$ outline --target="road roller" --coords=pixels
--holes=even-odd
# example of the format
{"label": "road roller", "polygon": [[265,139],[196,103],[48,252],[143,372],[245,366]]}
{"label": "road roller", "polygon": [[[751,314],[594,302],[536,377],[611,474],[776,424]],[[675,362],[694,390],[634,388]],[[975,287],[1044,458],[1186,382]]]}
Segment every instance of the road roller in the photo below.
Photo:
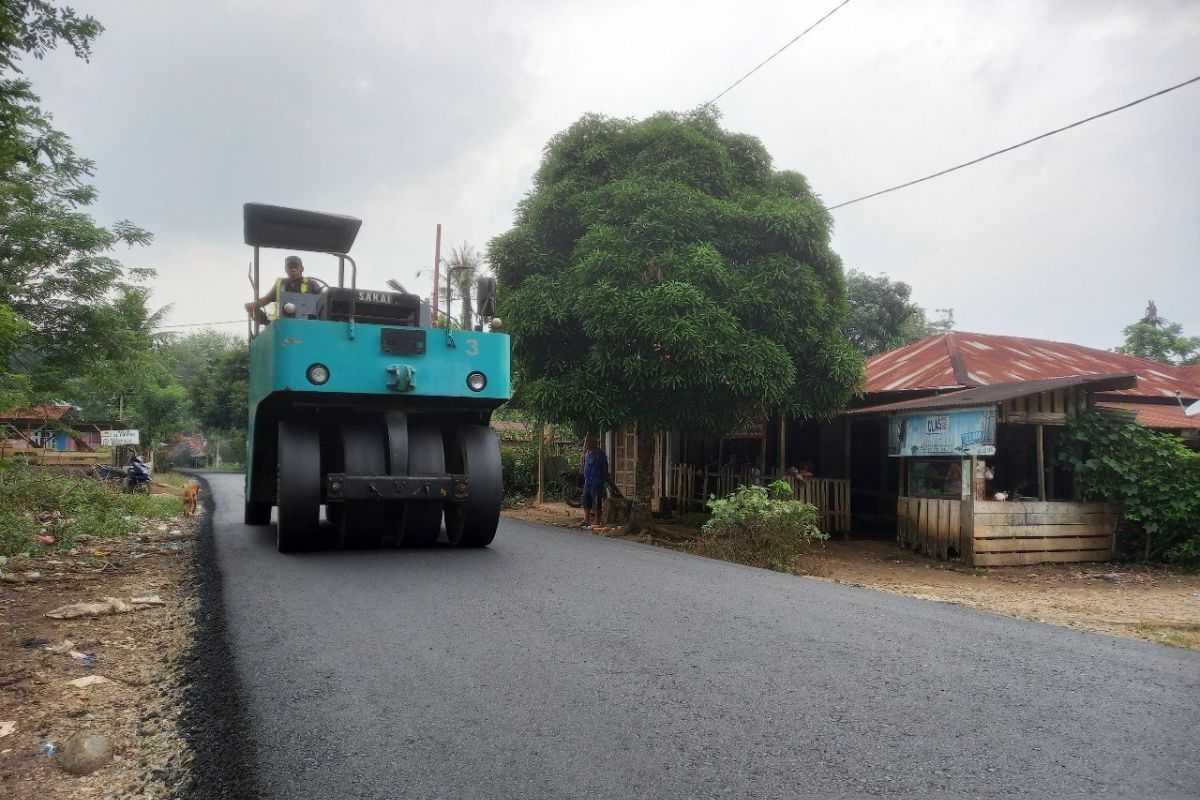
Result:
{"label": "road roller", "polygon": [[261,297],[260,250],[269,249],[327,254],[337,266],[337,285],[305,284],[302,291],[290,291],[287,282],[276,281],[271,314],[257,313],[248,324],[250,363],[244,520],[248,525],[268,525],[274,508],[279,552],[338,547],[431,546],[444,540],[454,547],[484,547],[494,541],[503,493],[498,438],[489,425],[492,411],[510,398],[510,341],[494,317],[495,279],[478,279],[477,319],[436,324],[439,313],[393,280],[387,290],[357,288],[357,263],[348,255],[362,222],[352,217],[248,202],[244,207],[244,239],[254,249],[248,275],[256,298]]}

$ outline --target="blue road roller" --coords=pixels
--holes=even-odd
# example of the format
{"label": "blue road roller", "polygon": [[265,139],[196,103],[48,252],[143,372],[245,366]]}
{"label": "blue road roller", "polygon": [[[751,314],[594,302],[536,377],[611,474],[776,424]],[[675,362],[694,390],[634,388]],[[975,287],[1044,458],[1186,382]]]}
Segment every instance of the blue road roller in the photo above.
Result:
{"label": "blue road roller", "polygon": [[356,264],[348,254],[362,223],[357,218],[249,202],[244,207],[244,239],[254,250],[249,276],[256,298],[260,298],[260,249],[269,248],[329,254],[337,260],[337,283],[317,291],[289,291],[284,281],[277,282],[273,312],[250,321],[250,366],[244,522],[251,525],[268,525],[275,506],[278,550],[288,552],[327,547],[428,546],[439,542],[443,531],[450,546],[483,548],[494,540],[503,492],[498,438],[489,425],[492,411],[510,398],[510,340],[494,317],[495,281],[484,276],[477,283],[479,318],[435,328],[436,310],[392,280],[389,290],[358,289]]}

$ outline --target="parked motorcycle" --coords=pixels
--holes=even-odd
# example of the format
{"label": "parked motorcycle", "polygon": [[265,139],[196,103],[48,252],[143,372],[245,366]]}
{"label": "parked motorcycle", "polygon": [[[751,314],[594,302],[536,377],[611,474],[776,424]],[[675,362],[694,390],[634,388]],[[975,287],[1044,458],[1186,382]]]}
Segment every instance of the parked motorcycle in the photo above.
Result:
{"label": "parked motorcycle", "polygon": [[100,481],[107,484],[118,486],[124,482],[126,475],[126,471],[118,467],[111,467],[107,465],[98,463],[84,473],[86,476]]}
{"label": "parked motorcycle", "polygon": [[135,455],[125,472],[124,490],[128,492],[149,494],[152,480],[151,471],[148,465],[139,457]]}
{"label": "parked motorcycle", "polygon": [[563,488],[563,499],[566,504],[573,508],[579,508],[582,502],[583,484],[583,476],[577,472],[564,471],[559,473],[559,478]]}
{"label": "parked motorcycle", "polygon": [[114,487],[120,486],[125,492],[149,494],[151,490],[152,474],[149,466],[139,457],[134,456],[127,468],[113,467],[102,464],[96,464],[84,474]]}
{"label": "parked motorcycle", "polygon": [[[579,508],[582,503],[582,499],[584,483],[582,473],[563,471],[558,474],[563,488],[563,501],[572,508]],[[624,498],[623,494],[610,477],[606,477],[604,487],[604,496],[608,498]]]}

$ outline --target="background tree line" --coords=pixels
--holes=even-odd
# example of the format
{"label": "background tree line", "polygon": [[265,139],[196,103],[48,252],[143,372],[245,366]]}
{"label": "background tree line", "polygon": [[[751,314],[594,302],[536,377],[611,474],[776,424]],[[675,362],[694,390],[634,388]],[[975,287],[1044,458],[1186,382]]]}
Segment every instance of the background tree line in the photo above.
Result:
{"label": "background tree line", "polygon": [[151,234],[125,219],[103,226],[88,213],[98,196],[90,181],[95,165],[75,152],[69,137],[57,128],[20,68],[23,58],[42,59],[62,45],[87,62],[94,41],[104,29],[96,19],[42,0],[1,0],[0,5],[0,410],[64,401],[79,407],[83,418],[123,421],[142,430],[144,441],[157,444],[184,430],[235,431],[246,426],[246,347],[238,339],[209,331],[179,337],[158,332],[168,309],[149,306],[152,270],[126,268],[114,254],[120,247],[149,245]]}
{"label": "background tree line", "polygon": [[[953,328],[953,310],[941,309],[932,321],[903,281],[848,270],[830,247],[830,216],[800,173],[777,169],[757,138],[721,129],[716,112],[699,111],[634,121],[587,115],[552,140],[513,229],[492,240],[487,254],[502,284],[502,313],[510,324],[523,400],[536,417],[591,430],[640,421],[646,430],[674,427],[726,430],[770,409],[819,418],[840,411],[860,381],[862,358]],[[246,421],[247,350],[237,338],[207,330],[181,337],[161,332],[166,309],[150,307],[151,270],[128,268],[114,255],[119,248],[149,245],[152,235],[126,219],[99,225],[88,212],[96,200],[93,163],[75,152],[68,136],[56,128],[20,67],[24,58],[43,58],[62,45],[86,62],[102,24],[45,0],[0,0],[0,410],[51,402],[72,402],[86,418],[123,420],[156,444],[189,429],[235,440]],[[1123,352],[1177,364],[1200,361],[1200,341],[1151,311],[1127,329]],[[463,319],[471,316],[469,285],[483,263],[466,242],[447,259],[448,283],[457,287]]]}

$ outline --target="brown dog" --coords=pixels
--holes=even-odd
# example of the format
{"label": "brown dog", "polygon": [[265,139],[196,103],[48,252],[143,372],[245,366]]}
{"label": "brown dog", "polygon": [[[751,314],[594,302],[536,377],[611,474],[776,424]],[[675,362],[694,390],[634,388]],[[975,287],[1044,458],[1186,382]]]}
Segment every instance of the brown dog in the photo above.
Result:
{"label": "brown dog", "polygon": [[199,484],[193,483],[189,483],[183,487],[183,512],[184,516],[193,516],[196,512],[200,488]]}

